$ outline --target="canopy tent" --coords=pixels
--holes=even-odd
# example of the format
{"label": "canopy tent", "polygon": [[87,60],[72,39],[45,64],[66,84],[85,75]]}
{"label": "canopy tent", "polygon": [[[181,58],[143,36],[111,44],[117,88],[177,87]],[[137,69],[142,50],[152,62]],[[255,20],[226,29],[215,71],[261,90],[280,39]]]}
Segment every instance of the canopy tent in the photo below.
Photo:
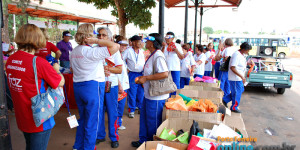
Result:
{"label": "canopy tent", "polygon": [[[8,11],[10,14],[14,14],[18,15],[26,13],[27,14],[32,17],[47,18],[57,20],[67,20],[85,23],[92,23],[94,24],[99,23],[103,23],[116,24],[115,22],[103,19],[96,17],[91,17],[92,13],[81,11],[83,10],[77,10],[74,8],[71,9],[65,6],[52,3],[42,2],[44,3],[40,4],[34,2],[30,2],[25,11],[26,12],[22,12],[22,8],[18,8],[16,1],[12,3],[8,4]],[[69,10],[70,11],[65,11],[65,10]]]}
{"label": "canopy tent", "polygon": [[[237,7],[241,4],[242,0],[219,0],[221,1],[215,0],[199,0],[201,5],[198,7]],[[178,7],[186,7],[184,6],[180,6],[179,4],[187,0],[165,0],[165,5],[167,8]],[[188,6],[191,7],[195,7],[195,5],[191,5],[193,6]],[[195,2],[195,0],[194,0],[194,4]]]}
{"label": "canopy tent", "polygon": [[[200,23],[200,44],[201,44],[202,24],[202,20],[203,12],[204,14],[203,8],[207,8],[226,7],[239,7],[240,3],[241,5],[242,0],[158,0],[159,2],[159,32],[162,36],[164,33],[164,6],[168,8],[172,8],[185,7],[185,20],[184,39],[185,44],[187,41],[187,34],[188,28],[187,30],[188,22],[188,8],[195,7],[195,22],[194,41],[194,48],[196,44],[197,30],[197,15],[198,7],[200,7],[200,14],[201,18]],[[192,3],[192,5],[189,5],[189,1],[193,2]]]}

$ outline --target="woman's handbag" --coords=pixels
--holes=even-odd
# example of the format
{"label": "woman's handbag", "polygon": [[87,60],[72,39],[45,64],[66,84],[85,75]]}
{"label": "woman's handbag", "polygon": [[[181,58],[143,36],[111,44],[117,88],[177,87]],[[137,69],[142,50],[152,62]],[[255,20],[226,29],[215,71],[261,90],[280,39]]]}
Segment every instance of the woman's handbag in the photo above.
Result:
{"label": "woman's handbag", "polygon": [[[177,90],[177,86],[176,85],[173,81],[172,76],[170,70],[167,78],[160,80],[150,80],[149,95],[152,96],[159,96],[165,94],[171,93],[176,91]],[[161,56],[159,56],[154,60],[153,67],[153,74],[155,74],[155,67],[157,62],[157,58],[162,57],[165,61],[165,58]]]}
{"label": "woman's handbag", "polygon": [[56,92],[56,91],[49,86],[46,92],[47,93],[41,93],[39,92],[38,83],[37,73],[36,64],[36,60],[37,56],[36,55],[33,59],[33,65],[35,80],[37,91],[37,95],[31,98],[31,100],[32,106],[31,106],[33,114],[33,119],[34,121],[36,126],[38,127],[46,121],[55,115],[61,106],[64,102],[64,97]]}
{"label": "woman's handbag", "polygon": [[219,70],[221,71],[228,72],[229,68],[229,64],[231,57],[230,55],[225,62],[220,65]]}

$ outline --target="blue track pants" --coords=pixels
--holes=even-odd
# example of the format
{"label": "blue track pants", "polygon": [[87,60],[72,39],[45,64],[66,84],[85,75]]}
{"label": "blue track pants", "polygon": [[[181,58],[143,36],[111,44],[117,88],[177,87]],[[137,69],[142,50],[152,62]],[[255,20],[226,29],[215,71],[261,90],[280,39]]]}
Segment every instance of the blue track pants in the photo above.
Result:
{"label": "blue track pants", "polygon": [[181,77],[180,80],[180,89],[184,88],[185,85],[189,85],[190,79],[189,77]]}
{"label": "blue track pants", "polygon": [[157,134],[156,133],[157,128],[159,127],[162,122],[162,116],[163,108],[165,104],[165,100],[150,100],[146,98],[145,98],[142,105],[140,113],[140,119],[139,138],[139,142],[142,143],[146,141],[152,141],[153,139],[153,135]]}
{"label": "blue track pants", "polygon": [[[104,100],[104,105],[107,111],[108,121],[109,138],[114,142],[119,140],[118,129],[117,131],[118,125],[118,86],[112,86],[111,89],[110,93],[105,93]],[[97,133],[97,139],[103,139],[106,137],[105,126],[105,110],[103,106],[102,116],[103,114],[102,120],[99,121],[99,129]]]}
{"label": "blue track pants", "polygon": [[[122,118],[124,110],[127,97],[123,98],[122,100],[118,101],[118,125],[119,127],[122,126]],[[123,90],[127,93],[128,90]]]}
{"label": "blue track pants", "polygon": [[224,93],[223,100],[225,101],[229,101],[231,100],[230,93],[230,86],[228,78],[228,72],[220,71],[220,76],[221,80],[220,87],[223,91]]}
{"label": "blue track pants", "polygon": [[[176,84],[178,90],[179,88],[180,90],[180,71],[171,71],[172,78],[174,83]],[[170,97],[172,95],[176,95],[176,92],[172,92],[174,93],[170,93]]]}
{"label": "blue track pants", "polygon": [[229,101],[227,100],[223,100],[227,103],[231,101],[232,101],[231,111],[232,110],[237,110],[240,103],[241,98],[242,94],[244,91],[244,85],[242,81],[229,81],[231,90],[230,96],[230,100]]}
{"label": "blue track pants", "polygon": [[128,89],[128,99],[127,103],[128,107],[128,112],[134,112],[136,108],[136,107],[140,108],[142,104],[144,97],[144,90],[142,86],[142,84],[136,84],[135,82],[135,78],[143,75],[142,74],[142,73],[133,72],[129,72],[129,77],[130,89]]}
{"label": "blue track pants", "polygon": [[78,82],[73,84],[74,90],[74,94],[78,109],[80,118],[78,120],[79,125],[77,128],[75,143],[73,147],[74,149],[83,150],[93,150],[95,146],[95,142],[97,137],[98,125],[98,121],[102,119],[103,116],[99,115],[102,111],[105,83],[103,82],[91,81],[87,81],[85,82]]}

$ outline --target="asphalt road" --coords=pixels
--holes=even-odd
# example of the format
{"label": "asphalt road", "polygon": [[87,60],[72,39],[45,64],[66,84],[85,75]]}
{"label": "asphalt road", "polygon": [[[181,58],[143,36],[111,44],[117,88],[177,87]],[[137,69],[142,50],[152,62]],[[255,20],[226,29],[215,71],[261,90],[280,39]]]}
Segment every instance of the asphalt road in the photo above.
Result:
{"label": "asphalt road", "polygon": [[[247,88],[242,97],[240,108],[243,116],[247,131],[249,136],[255,137],[259,140],[251,145],[280,145],[284,142],[290,145],[297,145],[296,149],[299,149],[300,145],[300,129],[298,129],[300,124],[300,76],[300,59],[292,58],[294,59],[287,59],[283,60],[286,70],[291,71],[294,75],[293,85],[291,89],[289,89],[282,95],[277,94],[275,89],[253,88]],[[66,108],[62,108],[59,113],[55,116],[56,124],[52,131],[48,147],[49,150],[71,150],[75,139],[76,129],[70,129],[67,122],[68,113]],[[128,129],[119,132],[120,136],[120,147],[117,149],[124,150],[134,150],[132,149],[130,142],[138,139],[139,121],[139,117],[138,113],[134,119],[129,119],[126,112],[124,115],[124,124]],[[22,133],[18,130],[14,116],[14,113],[9,113],[11,135],[13,147],[13,150],[20,150],[25,149],[25,141]],[[110,150],[110,141],[107,135],[107,141],[97,145],[97,149]],[[78,119],[79,118],[77,110],[74,109],[70,111],[76,114]],[[266,133],[265,129],[269,129]]]}

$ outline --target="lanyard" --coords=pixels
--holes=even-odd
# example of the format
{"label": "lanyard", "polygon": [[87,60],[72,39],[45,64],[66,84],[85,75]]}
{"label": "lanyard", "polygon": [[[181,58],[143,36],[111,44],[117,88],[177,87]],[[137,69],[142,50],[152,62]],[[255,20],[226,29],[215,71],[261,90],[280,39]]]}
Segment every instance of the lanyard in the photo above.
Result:
{"label": "lanyard", "polygon": [[142,74],[144,71],[144,69],[149,59],[155,54],[157,50],[155,50],[148,58],[145,63],[143,69]]}
{"label": "lanyard", "polygon": [[87,46],[92,47],[92,46],[88,44],[84,45]]}
{"label": "lanyard", "polygon": [[136,65],[138,63],[139,53],[139,51],[137,55],[134,49],[133,49],[136,59]]}
{"label": "lanyard", "polygon": [[67,107],[69,115],[71,116],[71,113],[69,107],[68,99],[67,96],[68,98],[66,90],[66,86],[64,84],[64,89],[63,87],[65,94],[65,101],[66,99],[65,103]]}

